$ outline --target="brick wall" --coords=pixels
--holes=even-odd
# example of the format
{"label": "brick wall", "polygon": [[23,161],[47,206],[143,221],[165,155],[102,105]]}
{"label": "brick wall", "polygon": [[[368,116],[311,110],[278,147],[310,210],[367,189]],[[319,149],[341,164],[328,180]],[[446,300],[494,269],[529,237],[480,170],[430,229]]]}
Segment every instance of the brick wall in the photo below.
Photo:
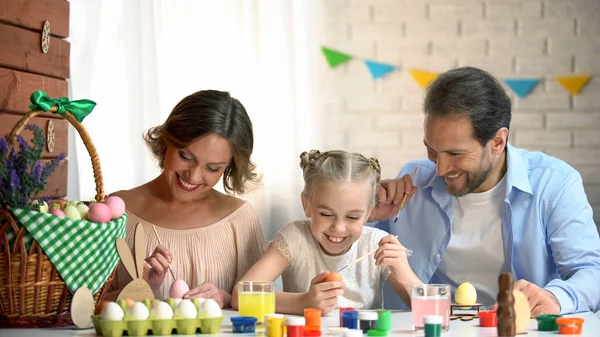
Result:
{"label": "brick wall", "polygon": [[[320,43],[353,55],[398,65],[400,69],[379,80],[373,80],[362,62],[354,60],[330,71],[323,60],[320,70],[320,107],[325,125],[324,139],[326,147],[357,151],[377,157],[382,165],[384,177],[393,177],[407,160],[425,157],[422,126],[423,117],[421,108],[423,93],[406,71],[411,68],[442,72],[454,67],[469,65],[479,67],[500,78],[533,76],[545,78],[528,97],[519,99],[509,90],[513,103],[513,119],[510,140],[513,145],[533,150],[540,150],[565,160],[581,172],[589,199],[594,207],[596,223],[600,223],[600,86],[600,0],[322,0],[319,15]],[[552,78],[572,72],[590,73],[595,75],[579,96],[572,97]]]}

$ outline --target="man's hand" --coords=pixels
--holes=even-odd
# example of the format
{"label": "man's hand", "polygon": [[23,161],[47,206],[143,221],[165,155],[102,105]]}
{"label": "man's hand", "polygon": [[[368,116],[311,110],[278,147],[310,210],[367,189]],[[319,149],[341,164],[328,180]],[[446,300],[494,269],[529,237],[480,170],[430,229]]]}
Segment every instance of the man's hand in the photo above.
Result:
{"label": "man's hand", "polygon": [[531,311],[531,318],[534,318],[539,315],[544,314],[560,314],[560,304],[558,300],[551,292],[523,279],[521,279],[514,283],[514,289],[519,290],[527,297]]}
{"label": "man's hand", "polygon": [[399,179],[394,179],[382,180],[377,187],[377,204],[372,210],[368,219],[368,222],[372,222],[386,220],[396,216],[400,209],[403,198],[406,196],[406,202],[408,202],[417,189],[414,185],[410,175],[405,175]]}

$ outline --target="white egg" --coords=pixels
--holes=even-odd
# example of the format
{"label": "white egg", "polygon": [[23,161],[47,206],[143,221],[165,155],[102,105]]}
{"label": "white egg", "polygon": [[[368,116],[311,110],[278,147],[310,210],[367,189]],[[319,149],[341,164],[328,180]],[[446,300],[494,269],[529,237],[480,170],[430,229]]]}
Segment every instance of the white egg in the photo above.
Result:
{"label": "white egg", "polygon": [[177,309],[177,307],[182,300],[181,298],[176,298],[174,299],[175,301],[175,306]]}
{"label": "white egg", "polygon": [[148,319],[150,313],[149,312],[148,308],[144,303],[140,302],[136,302],[129,308],[127,314],[128,314],[128,318],[134,320],[144,320]]}
{"label": "white egg", "polygon": [[198,311],[196,307],[192,302],[191,300],[185,299],[187,300],[182,300],[177,306],[175,311],[175,315],[179,316],[182,318],[196,318],[198,315]]}
{"label": "white egg", "polygon": [[203,304],[206,299],[204,298],[193,298],[191,299],[194,304],[195,304],[199,311],[201,309],[201,305]]}
{"label": "white egg", "polygon": [[113,302],[109,302],[102,310],[100,315],[101,319],[106,320],[122,320],[124,316],[124,313],[121,307],[117,303]]}
{"label": "white egg", "polygon": [[169,319],[173,318],[174,313],[170,305],[165,302],[157,302],[154,306],[152,310],[152,316],[156,318],[157,319]]}
{"label": "white egg", "polygon": [[220,317],[222,316],[222,312],[220,307],[218,303],[212,299],[206,299],[202,304],[200,310],[200,317],[203,318],[207,318]]}

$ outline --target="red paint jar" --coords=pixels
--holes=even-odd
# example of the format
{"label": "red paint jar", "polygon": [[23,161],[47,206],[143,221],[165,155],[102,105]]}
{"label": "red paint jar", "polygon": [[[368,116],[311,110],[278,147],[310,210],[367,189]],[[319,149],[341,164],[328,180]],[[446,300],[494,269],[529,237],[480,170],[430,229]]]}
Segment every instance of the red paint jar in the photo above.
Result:
{"label": "red paint jar", "polygon": [[305,318],[303,317],[287,317],[286,320],[287,333],[287,337],[303,337],[304,335]]}
{"label": "red paint jar", "polygon": [[315,308],[306,308],[305,310],[304,308],[305,326],[305,331],[309,330],[313,331],[314,330],[320,331],[321,327],[321,319],[322,313],[321,309]]}
{"label": "red paint jar", "polygon": [[349,307],[341,307],[343,308],[339,308],[339,326],[341,327],[343,326],[342,317],[342,313],[345,311],[356,311],[355,308]]}
{"label": "red paint jar", "polygon": [[488,311],[482,311],[478,312],[478,315],[481,327],[497,327],[497,316],[496,311],[490,310]]}

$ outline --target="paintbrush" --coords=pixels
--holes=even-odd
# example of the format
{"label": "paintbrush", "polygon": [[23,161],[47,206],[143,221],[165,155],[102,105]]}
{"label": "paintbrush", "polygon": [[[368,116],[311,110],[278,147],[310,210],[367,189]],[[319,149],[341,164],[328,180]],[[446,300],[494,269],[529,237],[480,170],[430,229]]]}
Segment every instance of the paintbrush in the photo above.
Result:
{"label": "paintbrush", "polygon": [[[394,223],[396,223],[400,214],[400,213],[405,206],[406,201],[408,194],[405,194],[403,197],[402,202],[401,200],[400,208],[396,217],[394,221]],[[414,180],[416,175],[417,169],[417,167],[415,167],[411,176],[411,179],[414,186]]]}
{"label": "paintbrush", "polygon": [[[159,244],[159,245],[163,246],[156,230],[154,225],[152,225],[152,227],[156,236],[157,240]],[[168,268],[172,276],[173,280],[176,280],[176,278],[172,269],[169,263],[169,268]]]}
{"label": "paintbrush", "polygon": [[[348,264],[336,272],[338,272],[339,273],[349,267],[357,263],[365,258],[370,255],[376,252],[379,247],[378,247],[374,249],[360,257],[354,261]],[[413,252],[412,250],[408,249],[405,248],[407,256],[411,256]],[[393,237],[397,239],[398,236],[396,235]]]}

